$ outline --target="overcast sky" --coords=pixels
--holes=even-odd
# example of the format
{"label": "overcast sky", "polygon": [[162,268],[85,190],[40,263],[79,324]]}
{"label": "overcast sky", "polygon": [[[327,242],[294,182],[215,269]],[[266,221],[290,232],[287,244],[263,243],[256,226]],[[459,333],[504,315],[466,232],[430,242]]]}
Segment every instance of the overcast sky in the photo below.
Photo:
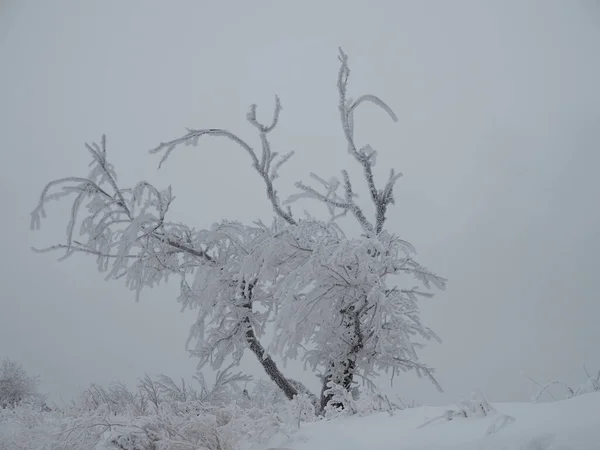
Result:
{"label": "overcast sky", "polygon": [[[423,361],[437,368],[444,395],[410,373],[396,380],[395,389],[407,399],[442,405],[478,388],[493,401],[527,400],[537,389],[525,376],[545,380],[583,381],[583,365],[600,370],[600,299],[598,281],[600,246],[600,3],[594,0],[486,1],[110,1],[0,1],[0,11],[0,184],[3,196],[0,240],[0,356],[19,360],[30,373],[41,375],[41,388],[55,399],[68,399],[91,382],[106,383],[118,379],[131,385],[146,372],[191,378],[196,363],[183,348],[194,313],[181,314],[176,301],[177,283],[144,293],[139,304],[120,282],[105,282],[91,257],[77,256],[59,264],[55,255],[34,255],[29,248],[62,242],[68,217],[68,204],[52,204],[40,232],[29,231],[29,216],[45,183],[57,177],[87,174],[88,155],[82,144],[108,134],[109,154],[124,186],[144,178],[162,187],[172,184],[176,197],[171,218],[204,228],[221,219],[270,220],[272,213],[259,178],[253,172],[246,154],[229,142],[206,140],[198,148],[181,150],[158,172],[158,158],[146,152],[158,143],[185,133],[185,127],[224,127],[257,142],[245,118],[249,103],[259,103],[259,115],[270,116],[275,93],[281,97],[284,110],[272,144],[281,152],[295,150],[297,155],[282,171],[278,189],[291,194],[294,182],[314,171],[328,177],[356,164],[348,157],[338,118],[336,84],[338,45],[350,56],[350,91],[354,96],[367,92],[382,96],[395,110],[400,119],[396,125],[377,109],[367,106],[357,116],[357,137],[378,149],[378,175],[394,167],[406,175],[397,183],[397,206],[389,214],[388,228],[416,246],[422,263],[449,279],[448,290],[423,303],[423,320],[443,338],[443,345],[431,344],[422,354]],[[317,390],[317,378],[291,364],[285,371]],[[251,374],[262,375],[258,365],[250,357],[242,364]]]}

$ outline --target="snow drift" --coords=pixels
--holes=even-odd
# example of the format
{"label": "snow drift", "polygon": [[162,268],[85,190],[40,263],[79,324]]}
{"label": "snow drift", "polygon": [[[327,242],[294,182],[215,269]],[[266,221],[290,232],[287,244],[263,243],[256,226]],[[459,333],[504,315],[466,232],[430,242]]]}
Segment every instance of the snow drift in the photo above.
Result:
{"label": "snow drift", "polygon": [[[439,420],[420,427],[434,418],[444,416],[449,409],[441,407],[423,407],[398,411],[391,416],[386,413],[378,413],[365,417],[352,416],[329,421],[307,424],[287,436],[280,434],[271,440],[270,447],[249,446],[254,449],[275,448],[284,448],[295,450],[487,450],[600,450],[600,393],[596,392],[557,402],[536,404],[518,403],[500,403],[492,405],[496,411],[484,417],[453,418],[449,420]],[[503,415],[515,419],[494,432],[494,423],[501,423]]]}

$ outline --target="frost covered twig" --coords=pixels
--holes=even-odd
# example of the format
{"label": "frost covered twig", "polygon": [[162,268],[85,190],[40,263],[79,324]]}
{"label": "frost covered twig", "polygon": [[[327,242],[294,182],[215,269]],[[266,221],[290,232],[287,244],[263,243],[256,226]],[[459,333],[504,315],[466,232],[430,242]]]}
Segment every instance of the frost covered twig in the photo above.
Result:
{"label": "frost covered twig", "polygon": [[486,436],[492,434],[502,429],[516,420],[513,417],[505,414],[498,414],[497,410],[490,405],[485,397],[479,393],[473,393],[471,400],[461,400],[458,404],[457,410],[448,410],[442,415],[434,417],[417,427],[418,429],[423,428],[434,423],[442,421],[446,422],[462,418],[481,418],[491,416],[496,416],[495,420],[491,423],[486,432]]}
{"label": "frost covered twig", "polygon": [[[334,219],[349,212],[353,214],[367,235],[378,235],[383,229],[388,205],[394,204],[393,190],[395,183],[402,175],[391,169],[389,179],[380,191],[376,187],[372,170],[376,160],[376,151],[369,145],[358,148],[354,139],[354,112],[362,103],[370,102],[382,108],[396,123],[398,119],[392,109],[379,97],[369,94],[361,96],[355,101],[347,97],[347,85],[350,72],[347,56],[340,47],[339,56],[341,64],[338,76],[339,111],[344,135],[348,144],[348,152],[362,167],[367,186],[376,211],[374,222],[369,221],[361,208],[353,199],[358,196],[354,191],[347,171],[342,170],[344,196],[337,194],[337,190],[340,185],[339,181],[333,177],[328,183],[313,174],[310,175],[321,183],[325,189],[325,193],[321,193],[310,186],[300,182],[295,185],[303,192],[289,198],[288,202],[304,197],[313,198],[320,201],[326,205]],[[341,209],[341,213],[336,214],[335,209]]]}
{"label": "frost covered twig", "polygon": [[[162,191],[142,180],[133,188],[123,188],[118,185],[116,172],[107,159],[106,139],[102,137],[101,145],[93,144],[85,146],[92,156],[91,171],[87,177],[69,177],[49,182],[42,191],[38,205],[32,213],[32,227],[39,228],[41,219],[46,217],[45,208],[48,202],[71,194],[75,195],[66,232],[66,243],[34,250],[38,252],[66,251],[61,260],[79,252],[96,257],[98,271],[105,272],[107,280],[125,278],[126,284],[139,297],[144,287],[152,287],[174,275],[182,277],[180,299],[183,308],[198,308],[198,323],[204,322],[201,336],[197,325],[191,331],[191,336],[203,344],[200,351],[196,351],[203,363],[211,361],[217,370],[226,357],[233,353],[236,361],[241,357],[243,349],[249,348],[257,355],[269,374],[276,378],[286,389],[291,399],[296,392],[272,360],[264,360],[256,330],[261,331],[267,318],[253,313],[254,303],[262,298],[239,301],[246,293],[238,289],[244,282],[244,274],[239,271],[238,262],[249,255],[245,246],[261,235],[261,229],[228,222],[215,225],[213,229],[197,231],[183,224],[167,221],[167,213],[174,198],[170,188]],[[203,289],[210,298],[199,296],[186,280],[194,276],[214,282]],[[267,146],[263,154],[266,160],[261,167],[268,170],[274,157]],[[276,120],[269,126],[263,126],[254,121],[263,136],[272,130]],[[277,166],[272,168],[269,180],[273,180],[277,174]],[[206,325],[214,319],[213,326],[207,330]],[[211,295],[210,287],[219,291]],[[262,289],[257,285],[256,293]],[[216,298],[220,306],[216,307]]]}
{"label": "frost covered twig", "polygon": [[204,136],[224,137],[230,139],[244,149],[251,158],[253,166],[265,183],[267,197],[271,203],[276,214],[291,225],[297,224],[290,209],[284,210],[281,205],[277,192],[274,187],[273,182],[279,176],[278,171],[293,155],[294,151],[282,156],[277,160],[279,153],[272,151],[268,135],[277,125],[282,107],[279,97],[275,97],[275,108],[271,125],[263,125],[256,119],[256,104],[251,105],[246,119],[258,130],[261,142],[262,151],[259,157],[252,146],[228,130],[211,128],[207,129],[188,129],[188,133],[181,137],[161,144],[149,152],[152,153],[163,153],[159,167],[165,162],[176,147],[182,144],[197,146],[200,138]]}
{"label": "frost covered twig", "polygon": [[[144,285],[150,286],[163,280],[171,273],[181,273],[183,266],[192,262],[203,264],[212,264],[212,257],[200,246],[193,242],[193,231],[184,225],[166,222],[166,215],[173,198],[170,188],[161,192],[147,182],[141,182],[131,189],[118,187],[116,172],[107,159],[106,140],[103,135],[100,145],[86,143],[86,148],[92,156],[91,171],[87,177],[68,177],[49,182],[43,190],[38,204],[31,215],[31,227],[39,230],[41,219],[46,217],[45,205],[49,202],[71,194],[76,194],[71,209],[71,216],[66,229],[66,243],[35,250],[41,252],[65,250],[64,259],[79,251],[96,256],[99,270],[107,273],[106,278],[119,278],[125,275],[129,286],[139,294]],[[81,227],[79,233],[86,241],[74,239],[76,224]],[[87,216],[83,220],[77,221],[86,201]],[[56,187],[62,188],[54,193]]]}
{"label": "frost covered twig", "polygon": [[586,381],[575,388],[560,380],[553,380],[544,384],[540,383],[532,378],[527,378],[541,388],[531,400],[535,403],[539,401],[543,395],[547,393],[555,402],[557,399],[550,390],[553,386],[560,386],[567,394],[567,398],[570,398],[587,393],[600,391],[600,369],[595,376],[591,375],[584,365],[583,369],[587,379]]}

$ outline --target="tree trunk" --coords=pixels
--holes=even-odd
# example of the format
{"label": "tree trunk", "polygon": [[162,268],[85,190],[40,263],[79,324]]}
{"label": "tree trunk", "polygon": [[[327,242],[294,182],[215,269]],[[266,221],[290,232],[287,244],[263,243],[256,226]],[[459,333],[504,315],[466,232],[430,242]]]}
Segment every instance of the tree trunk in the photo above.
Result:
{"label": "tree trunk", "polygon": [[292,400],[298,393],[294,387],[278,368],[276,364],[269,355],[265,356],[265,350],[256,336],[254,331],[247,318],[243,320],[248,323],[248,329],[246,332],[246,339],[250,349],[255,355],[267,374],[284,393],[289,400]]}
{"label": "tree trunk", "polygon": [[[250,349],[255,355],[267,374],[284,393],[290,401],[298,394],[297,390],[281,372],[271,357],[267,355],[264,348],[258,339],[251,324],[250,319],[247,317],[242,320],[247,325],[246,340]],[[248,288],[247,301],[242,306],[248,309],[250,314],[252,311],[252,294],[255,283],[250,281]],[[242,292],[244,292],[245,285],[242,281]]]}
{"label": "tree trunk", "polygon": [[[342,386],[345,390],[350,391],[356,366],[356,361],[357,355],[363,348],[363,334],[360,325],[360,311],[357,312],[353,306],[351,306],[340,311],[343,316],[343,325],[346,330],[345,340],[348,346],[347,351],[338,356],[338,358],[330,361],[329,366],[323,381],[321,396],[321,411],[324,411],[325,406],[331,401],[332,395],[326,393],[328,388],[327,384],[331,381]],[[331,406],[344,407],[340,404],[334,404]]]}
{"label": "tree trunk", "polygon": [[[351,357],[340,363],[344,368],[341,379],[334,379],[335,367],[336,361],[331,361],[330,364],[329,374],[323,378],[322,390],[321,391],[320,406],[322,412],[332,399],[332,395],[325,393],[328,388],[327,384],[331,381],[344,387],[348,391],[350,390],[353,380],[355,365],[355,361]],[[343,407],[341,404],[332,404],[332,406]]]}

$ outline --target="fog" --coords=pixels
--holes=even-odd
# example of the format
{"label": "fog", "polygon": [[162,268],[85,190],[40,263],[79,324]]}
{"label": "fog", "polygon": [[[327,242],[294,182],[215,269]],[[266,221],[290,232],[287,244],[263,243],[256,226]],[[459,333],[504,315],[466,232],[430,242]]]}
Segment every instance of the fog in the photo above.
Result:
{"label": "fog", "polygon": [[[104,383],[119,379],[131,385],[146,372],[190,379],[197,363],[183,348],[194,314],[179,312],[177,282],[144,292],[138,304],[120,281],[105,282],[92,259],[79,254],[59,264],[57,255],[32,253],[30,246],[42,247],[64,241],[69,203],[53,203],[39,233],[29,230],[29,216],[46,182],[62,176],[87,174],[88,155],[82,145],[107,134],[108,152],[124,186],[144,178],[160,187],[172,186],[176,197],[170,217],[202,229],[221,219],[270,221],[273,212],[246,154],[229,142],[211,138],[175,154],[159,172],[159,158],[146,150],[184,133],[186,127],[222,127],[256,143],[258,138],[246,121],[247,106],[257,102],[259,116],[269,118],[276,93],[284,106],[272,145],[281,152],[296,150],[296,156],[282,171],[278,186],[283,194],[292,194],[294,182],[307,179],[310,170],[328,177],[356,164],[347,154],[337,108],[338,45],[350,56],[350,92],[356,95],[368,92],[381,96],[398,113],[398,124],[371,106],[357,114],[357,136],[378,150],[378,174],[394,167],[405,175],[397,184],[396,205],[389,213],[388,228],[416,246],[421,262],[449,280],[448,289],[423,303],[423,320],[443,338],[443,344],[431,343],[422,353],[422,360],[435,368],[444,393],[409,372],[396,379],[393,389],[408,400],[441,405],[478,389],[493,401],[527,401],[538,388],[526,378],[583,382],[583,365],[599,370],[600,306],[597,283],[600,248],[600,177],[600,3],[593,1],[332,1],[272,2],[126,1],[5,1],[0,4],[0,140],[2,201],[0,283],[0,357],[16,359],[31,373],[41,375],[41,387],[54,401],[67,400],[91,382]],[[317,390],[318,380],[292,363],[284,371]],[[264,378],[259,365],[249,357],[242,361],[243,370]],[[319,205],[301,205],[321,213]]]}

